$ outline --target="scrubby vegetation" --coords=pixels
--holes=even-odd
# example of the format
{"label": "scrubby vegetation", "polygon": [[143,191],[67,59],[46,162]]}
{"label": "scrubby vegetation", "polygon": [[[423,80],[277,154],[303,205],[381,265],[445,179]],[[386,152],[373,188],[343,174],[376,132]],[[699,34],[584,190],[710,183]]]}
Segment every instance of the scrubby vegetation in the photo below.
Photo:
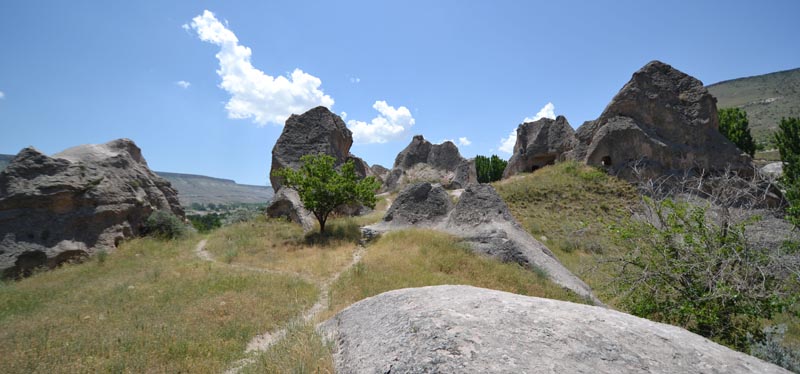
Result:
{"label": "scrubby vegetation", "polygon": [[753,157],[757,147],[750,132],[748,119],[745,111],[738,108],[726,108],[718,110],[719,124],[719,130],[723,135],[737,146],[741,150]]}
{"label": "scrubby vegetation", "polygon": [[779,129],[775,136],[775,140],[783,163],[783,175],[781,182],[785,190],[785,197],[789,202],[790,206],[787,211],[787,219],[797,226],[800,226],[800,118],[785,118],[780,121]]}
{"label": "scrubby vegetation", "polygon": [[179,238],[185,235],[187,231],[186,225],[175,215],[171,212],[163,210],[159,210],[152,213],[145,222],[144,227],[144,234],[164,239],[174,239]]}

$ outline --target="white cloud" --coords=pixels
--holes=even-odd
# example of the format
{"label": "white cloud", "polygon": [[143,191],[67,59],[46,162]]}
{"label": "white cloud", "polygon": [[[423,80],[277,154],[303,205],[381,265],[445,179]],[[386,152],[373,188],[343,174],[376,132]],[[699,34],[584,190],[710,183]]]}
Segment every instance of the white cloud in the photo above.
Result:
{"label": "white cloud", "polygon": [[[526,117],[523,121],[523,123],[532,122],[538,120],[542,118],[548,118],[555,119],[555,110],[554,105],[549,101],[545,106],[540,109],[534,117]],[[501,144],[498,150],[505,153],[512,154],[516,142],[517,134],[515,129],[510,132],[508,137],[501,139]]]}
{"label": "white cloud", "polygon": [[184,23],[185,24],[181,25],[181,28],[185,30],[186,31],[190,31],[190,26],[188,24]]}
{"label": "white cloud", "polygon": [[288,77],[281,76],[273,77],[254,67],[250,60],[252,52],[250,48],[240,45],[237,36],[218,20],[211,11],[205,10],[202,14],[192,19],[191,28],[195,30],[201,40],[220,46],[220,51],[216,55],[220,67],[217,74],[223,79],[219,86],[232,96],[225,106],[229,118],[238,119],[252,118],[253,122],[262,125],[269,123],[282,125],[291,114],[299,114],[320,105],[330,108],[334,104],[334,100],[320,89],[321,80],[296,68]]}
{"label": "white cloud", "polygon": [[351,83],[360,83],[361,79],[357,77],[351,77],[350,80]]}
{"label": "white cloud", "polygon": [[458,140],[458,144],[462,146],[467,146],[471,145],[472,142],[466,137],[460,137]]}
{"label": "white cloud", "polygon": [[370,123],[350,119],[347,123],[353,133],[354,142],[362,144],[377,143],[384,143],[390,140],[396,139],[404,135],[407,130],[415,124],[415,120],[408,109],[403,106],[395,108],[387,104],[386,101],[377,101],[373,104],[373,108],[379,112],[378,116],[372,119]]}
{"label": "white cloud", "polygon": [[547,118],[554,119],[556,118],[554,105],[549,101],[544,107],[540,109],[534,117],[524,117],[523,123],[531,122],[536,121],[542,118]]}
{"label": "white cloud", "polygon": [[191,86],[191,83],[187,81],[181,80],[179,82],[178,80],[175,84],[182,88],[186,89]]}
{"label": "white cloud", "polygon": [[340,115],[342,119],[342,120],[346,120],[348,114],[346,113],[348,112],[342,111],[340,114]]}

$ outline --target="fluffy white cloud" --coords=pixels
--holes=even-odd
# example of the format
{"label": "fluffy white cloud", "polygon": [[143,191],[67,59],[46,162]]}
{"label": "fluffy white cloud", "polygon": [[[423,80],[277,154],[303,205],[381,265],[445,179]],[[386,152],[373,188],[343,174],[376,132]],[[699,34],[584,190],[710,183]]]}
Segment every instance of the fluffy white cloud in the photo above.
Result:
{"label": "fluffy white cloud", "polygon": [[343,111],[340,113],[340,117],[344,120],[346,120],[348,114],[346,113],[348,112]]}
{"label": "fluffy white cloud", "polygon": [[[549,101],[545,106],[540,109],[534,117],[528,117],[524,118],[523,123],[532,122],[538,120],[542,118],[548,118],[555,119],[555,110],[554,105]],[[500,151],[512,155],[517,136],[515,128],[510,133],[508,137],[501,139],[501,144],[498,149]]]}
{"label": "fluffy white cloud", "polygon": [[191,86],[191,82],[181,80],[174,83],[180,87],[185,89]]}
{"label": "fluffy white cloud", "polygon": [[379,112],[378,116],[372,119],[370,123],[354,120],[346,122],[353,133],[354,142],[359,144],[380,143],[384,143],[390,140],[396,139],[404,135],[407,130],[415,124],[415,120],[408,109],[403,106],[395,108],[387,104],[386,101],[377,101],[373,104],[373,108]]}
{"label": "fluffy white cloud", "polygon": [[531,122],[536,121],[542,118],[547,118],[554,119],[556,118],[554,105],[549,101],[544,107],[540,109],[534,117],[524,117],[523,123]]}
{"label": "fluffy white cloud", "polygon": [[202,14],[192,19],[191,28],[195,30],[201,40],[220,46],[220,51],[216,55],[220,67],[217,74],[223,79],[219,86],[232,96],[226,105],[229,118],[238,119],[250,118],[259,125],[271,123],[281,126],[292,113],[298,114],[320,105],[331,108],[335,101],[320,89],[321,80],[296,68],[288,77],[281,76],[273,77],[254,67],[250,60],[252,52],[250,48],[240,45],[237,36],[218,20],[212,12],[205,10]]}
{"label": "fluffy white cloud", "polygon": [[466,137],[460,137],[458,140],[458,144],[462,146],[468,146],[472,144],[472,142]]}

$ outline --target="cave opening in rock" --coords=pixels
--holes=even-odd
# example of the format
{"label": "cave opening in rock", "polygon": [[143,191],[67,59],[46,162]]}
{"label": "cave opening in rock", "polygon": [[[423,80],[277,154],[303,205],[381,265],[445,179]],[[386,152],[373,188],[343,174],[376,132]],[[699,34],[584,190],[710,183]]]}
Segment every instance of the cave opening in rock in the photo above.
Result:
{"label": "cave opening in rock", "polygon": [[601,165],[604,167],[609,167],[612,165],[612,161],[610,156],[604,156],[601,160]]}

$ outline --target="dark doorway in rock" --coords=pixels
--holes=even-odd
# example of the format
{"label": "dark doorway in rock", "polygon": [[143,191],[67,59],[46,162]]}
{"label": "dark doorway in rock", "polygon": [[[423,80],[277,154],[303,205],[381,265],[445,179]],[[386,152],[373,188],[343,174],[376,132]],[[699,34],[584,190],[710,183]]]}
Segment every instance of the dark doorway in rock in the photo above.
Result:
{"label": "dark doorway in rock", "polygon": [[601,165],[604,167],[609,167],[612,165],[612,161],[610,157],[611,156],[604,156],[601,160]]}

